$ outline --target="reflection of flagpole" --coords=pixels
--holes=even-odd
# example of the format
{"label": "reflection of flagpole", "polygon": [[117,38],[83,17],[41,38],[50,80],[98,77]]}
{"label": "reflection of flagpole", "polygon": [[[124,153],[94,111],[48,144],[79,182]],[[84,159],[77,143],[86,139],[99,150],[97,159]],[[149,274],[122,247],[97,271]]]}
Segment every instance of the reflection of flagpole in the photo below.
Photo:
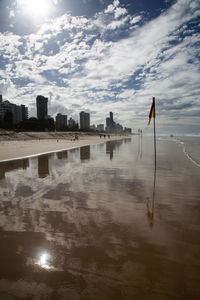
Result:
{"label": "reflection of flagpole", "polygon": [[154,218],[154,207],[155,197],[155,193],[156,177],[156,169],[155,167],[154,174],[154,179],[153,190],[152,201],[149,199],[147,203],[147,215],[149,219],[150,228],[151,227],[153,226]]}
{"label": "reflection of flagpole", "polygon": [[153,117],[154,119],[154,158],[155,164],[154,175],[153,192],[151,205],[149,207],[149,203],[147,203],[147,214],[149,218],[150,224],[150,226],[153,226],[154,216],[154,209],[155,193],[156,175],[156,134],[155,117],[155,97],[153,97],[153,99],[151,109],[149,115],[149,120],[148,125],[150,125],[151,118]]}

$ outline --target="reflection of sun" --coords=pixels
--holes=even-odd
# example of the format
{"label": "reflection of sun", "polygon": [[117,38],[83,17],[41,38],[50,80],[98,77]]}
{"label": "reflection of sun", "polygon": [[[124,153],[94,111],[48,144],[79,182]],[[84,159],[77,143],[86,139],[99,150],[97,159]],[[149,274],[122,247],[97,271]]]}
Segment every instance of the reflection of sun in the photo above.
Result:
{"label": "reflection of sun", "polygon": [[32,15],[34,17],[43,17],[48,15],[50,11],[51,5],[50,0],[18,0],[18,4],[22,9],[24,12],[24,13]]}
{"label": "reflection of sun", "polygon": [[37,263],[40,267],[45,269],[49,269],[51,268],[50,263],[50,255],[48,253],[44,252],[42,253],[41,253],[37,262]]}

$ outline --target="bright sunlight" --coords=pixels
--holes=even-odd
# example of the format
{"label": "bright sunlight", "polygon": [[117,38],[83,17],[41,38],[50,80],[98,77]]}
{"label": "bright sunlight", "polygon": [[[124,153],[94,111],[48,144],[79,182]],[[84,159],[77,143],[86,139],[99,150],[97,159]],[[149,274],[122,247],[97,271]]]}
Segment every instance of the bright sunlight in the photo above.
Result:
{"label": "bright sunlight", "polygon": [[51,0],[18,0],[18,4],[25,14],[28,14],[32,16],[33,17],[47,17],[50,12],[52,7],[52,3]]}

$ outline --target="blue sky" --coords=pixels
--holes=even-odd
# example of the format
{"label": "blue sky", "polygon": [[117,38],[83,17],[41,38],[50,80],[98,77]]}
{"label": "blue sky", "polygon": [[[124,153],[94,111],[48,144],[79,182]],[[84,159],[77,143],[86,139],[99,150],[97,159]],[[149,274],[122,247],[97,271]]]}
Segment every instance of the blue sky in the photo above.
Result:
{"label": "blue sky", "polygon": [[148,117],[153,95],[156,99],[156,121],[158,133],[167,134],[200,134],[200,0],[156,0],[152,1],[146,0],[135,1],[121,0],[15,0],[0,0],[0,48],[1,52],[0,67],[0,91],[5,99],[17,104],[23,103],[28,106],[30,116],[36,116],[36,96],[41,94],[49,98],[49,114],[53,116],[60,112],[78,120],[80,110],[91,112],[91,123],[97,124],[104,123],[110,111],[113,111],[115,120],[125,126],[130,127],[135,131],[139,128],[143,128],[146,133],[151,133],[152,126],[147,128]]}

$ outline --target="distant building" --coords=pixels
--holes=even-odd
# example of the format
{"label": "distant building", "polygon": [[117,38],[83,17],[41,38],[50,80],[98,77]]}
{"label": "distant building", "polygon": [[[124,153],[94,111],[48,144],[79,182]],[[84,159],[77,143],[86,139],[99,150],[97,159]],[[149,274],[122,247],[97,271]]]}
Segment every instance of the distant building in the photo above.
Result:
{"label": "distant building", "polygon": [[106,118],[106,131],[110,133],[114,133],[115,129],[115,123],[113,119],[113,114],[114,113],[110,112],[110,117]]}
{"label": "distant building", "polygon": [[83,110],[81,113],[80,111],[80,129],[82,130],[86,130],[90,129],[90,115],[89,113],[85,113]]}
{"label": "distant building", "polygon": [[[125,126],[124,131],[125,134],[130,134],[131,136],[132,132],[132,129],[130,128],[126,128]],[[138,131],[139,131],[139,130],[138,129]],[[141,129],[141,131],[142,131],[142,130]]]}
{"label": "distant building", "polygon": [[12,105],[13,122],[13,125],[19,123],[21,120],[22,122],[22,110],[21,106],[20,106],[13,104]]}
{"label": "distant building", "polygon": [[112,126],[114,122],[113,119],[113,112],[110,112],[110,120],[111,126]]}
{"label": "distant building", "polygon": [[115,123],[113,119],[113,114],[114,113],[110,112],[110,117],[108,118],[106,118],[106,132],[110,133],[121,134],[123,133],[123,129],[122,125],[118,124],[120,123]]}
{"label": "distant building", "polygon": [[39,120],[46,119],[47,119],[48,115],[48,109],[47,105],[48,101],[48,98],[44,97],[45,96],[38,95],[36,99],[37,109],[37,117]]}
{"label": "distant building", "polygon": [[115,127],[116,125],[113,119],[113,114],[114,113],[110,112],[110,117],[108,118],[106,118],[106,131],[112,133],[114,133],[116,128]]}
{"label": "distant building", "polygon": [[102,132],[104,131],[104,124],[101,124],[97,125],[97,131]]}
{"label": "distant building", "polygon": [[5,101],[1,101],[0,104],[0,118],[3,122],[4,117],[7,112],[12,112],[12,104],[7,100]]}
{"label": "distant building", "polygon": [[117,123],[118,124],[115,124],[114,132],[117,134],[122,134],[123,132],[123,126]]}
{"label": "distant building", "polygon": [[74,128],[76,124],[75,120],[74,119],[70,117],[69,121],[68,122],[68,127],[70,128]]}
{"label": "distant building", "polygon": [[94,123],[93,125],[90,126],[90,129],[96,131],[96,127]]}
{"label": "distant building", "polygon": [[107,129],[107,132],[110,127],[111,121],[110,123],[110,118],[108,116],[106,119],[106,131]]}
{"label": "distant building", "polygon": [[27,118],[28,120],[28,109],[25,105],[21,105],[22,115],[22,121],[26,120]]}
{"label": "distant building", "polygon": [[67,127],[67,115],[63,115],[59,113],[58,113],[56,117],[56,130],[63,130],[65,129],[66,131]]}
{"label": "distant building", "polygon": [[10,102],[8,100],[4,101],[2,95],[0,95],[0,118],[3,122],[6,113],[11,113],[12,115],[12,121],[13,125],[17,124],[18,123],[27,119],[28,119],[28,108],[24,105],[17,105]]}

